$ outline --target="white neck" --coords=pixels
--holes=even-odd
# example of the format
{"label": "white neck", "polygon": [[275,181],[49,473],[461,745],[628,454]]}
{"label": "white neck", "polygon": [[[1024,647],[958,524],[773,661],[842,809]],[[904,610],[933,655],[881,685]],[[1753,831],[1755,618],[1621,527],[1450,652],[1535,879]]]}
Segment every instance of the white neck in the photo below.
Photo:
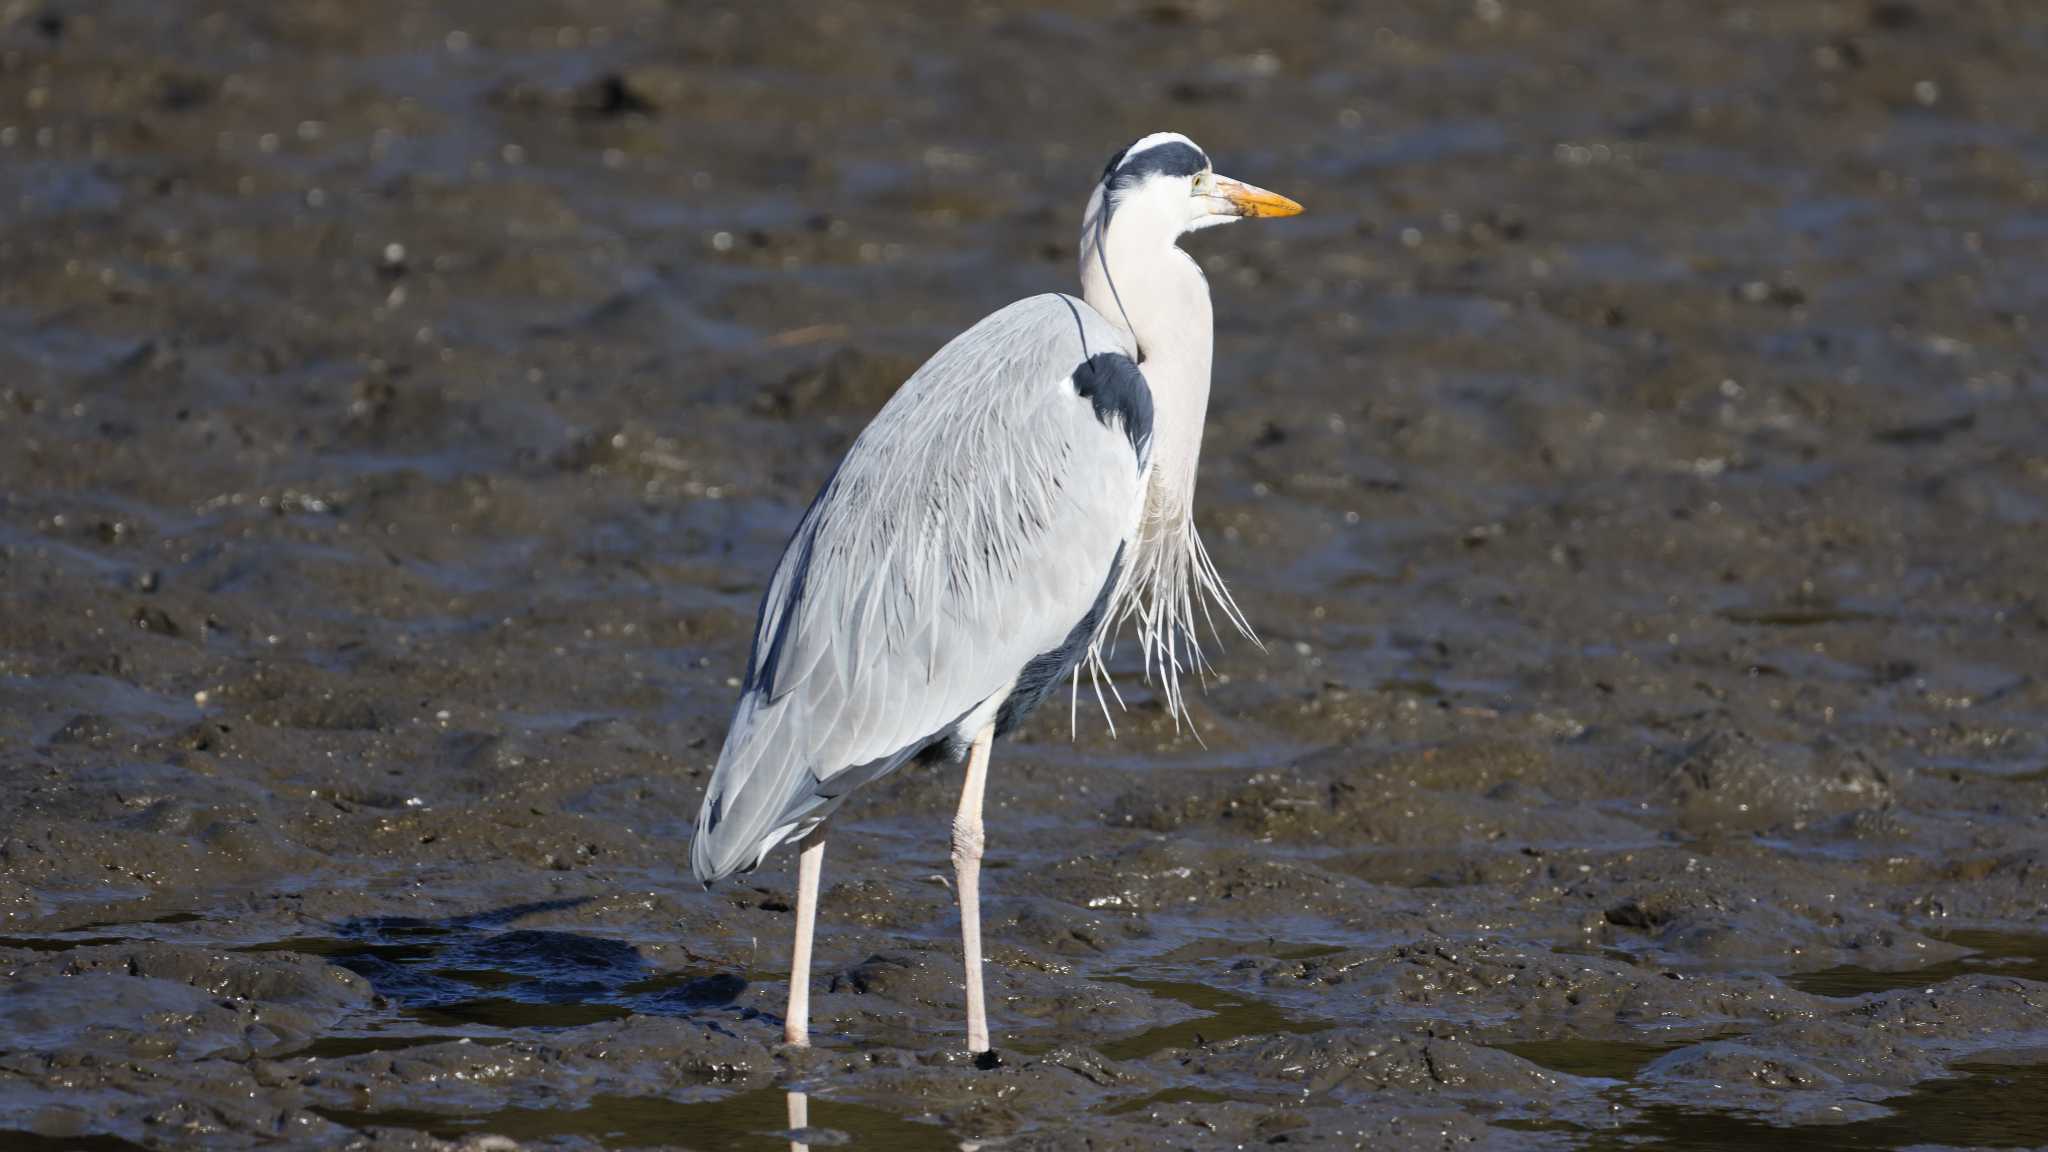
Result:
{"label": "white neck", "polygon": [[1096,227],[1101,198],[1099,190],[1086,220],[1080,254],[1080,276],[1084,299],[1099,313],[1131,336],[1154,401],[1154,433],[1146,533],[1184,524],[1192,513],[1192,498],[1211,383],[1213,343],[1212,307],[1206,279],[1191,257],[1177,246],[1178,230],[1165,228],[1157,218],[1137,211],[1113,213],[1107,230]]}
{"label": "white neck", "polygon": [[1125,208],[1112,214],[1107,229],[1097,227],[1103,192],[1098,188],[1084,221],[1079,267],[1084,298],[1091,307],[1130,336],[1152,395],[1154,412],[1150,476],[1136,541],[1108,617],[1113,623],[1099,636],[1090,657],[1093,668],[1103,669],[1101,644],[1127,619],[1134,619],[1149,681],[1156,673],[1170,713],[1178,720],[1186,715],[1178,674],[1203,662],[1195,627],[1198,598],[1247,637],[1250,631],[1208,559],[1193,525],[1193,500],[1211,381],[1214,319],[1206,279],[1191,257],[1176,246],[1181,226],[1159,214]]}

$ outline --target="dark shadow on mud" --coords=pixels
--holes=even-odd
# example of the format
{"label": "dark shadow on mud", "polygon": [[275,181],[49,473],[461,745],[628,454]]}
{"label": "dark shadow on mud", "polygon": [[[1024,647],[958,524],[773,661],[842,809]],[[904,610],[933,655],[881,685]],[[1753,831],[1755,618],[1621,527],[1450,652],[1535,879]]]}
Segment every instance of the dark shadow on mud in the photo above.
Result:
{"label": "dark shadow on mud", "polygon": [[585,904],[587,897],[513,905],[482,913],[431,920],[408,917],[364,917],[338,922],[331,936],[291,938],[250,948],[254,951],[288,951],[319,955],[369,980],[374,990],[413,1023],[433,1028],[568,1028],[636,1015],[686,1016],[730,1006],[747,987],[747,979],[729,972],[656,972],[634,946],[622,941],[556,930],[507,928],[522,918]]}
{"label": "dark shadow on mud", "polygon": [[961,1140],[941,1127],[875,1107],[765,1087],[706,1101],[686,1102],[650,1097],[597,1096],[579,1108],[507,1108],[491,1113],[460,1116],[409,1110],[362,1112],[315,1108],[320,1115],[351,1128],[396,1128],[424,1132],[440,1140],[458,1140],[485,1132],[527,1142],[581,1139],[605,1147],[667,1146],[684,1137],[690,1148],[713,1152],[851,1145],[911,1152],[947,1152],[962,1147]]}

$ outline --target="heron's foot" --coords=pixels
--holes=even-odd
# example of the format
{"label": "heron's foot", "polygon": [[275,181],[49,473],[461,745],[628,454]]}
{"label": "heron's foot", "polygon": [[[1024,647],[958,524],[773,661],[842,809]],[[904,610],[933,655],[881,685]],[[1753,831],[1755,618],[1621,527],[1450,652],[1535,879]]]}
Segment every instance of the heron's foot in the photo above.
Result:
{"label": "heron's foot", "polygon": [[995,1049],[991,1048],[972,1055],[972,1062],[975,1068],[986,1071],[995,1069],[1002,1066],[1003,1061]]}

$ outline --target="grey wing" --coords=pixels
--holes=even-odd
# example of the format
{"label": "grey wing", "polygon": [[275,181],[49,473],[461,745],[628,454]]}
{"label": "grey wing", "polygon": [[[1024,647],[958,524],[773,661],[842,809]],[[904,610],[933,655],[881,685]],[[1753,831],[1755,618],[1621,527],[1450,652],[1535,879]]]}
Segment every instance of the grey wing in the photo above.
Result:
{"label": "grey wing", "polygon": [[907,381],[857,440],[799,524],[764,598],[741,700],[707,791],[692,848],[693,871],[705,882],[757,864],[768,851],[824,820],[851,789],[888,772],[932,745],[971,738],[1021,685],[1043,695],[1047,655],[1066,649],[1112,585],[1123,547],[1136,530],[1149,457],[1151,400],[1118,332],[1080,300],[1051,294],[1019,302],[988,317],[951,342]]}

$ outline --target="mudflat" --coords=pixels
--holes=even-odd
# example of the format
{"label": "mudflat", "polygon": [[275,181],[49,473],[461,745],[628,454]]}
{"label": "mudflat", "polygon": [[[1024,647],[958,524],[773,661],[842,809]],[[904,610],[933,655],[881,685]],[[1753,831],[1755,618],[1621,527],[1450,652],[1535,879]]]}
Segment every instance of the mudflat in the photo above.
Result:
{"label": "mudflat", "polygon": [[[0,16],[0,1147],[311,1148],[786,1146],[790,1090],[805,1092],[813,1147],[1026,1149],[2029,1146],[2048,1142],[2048,14],[2030,2],[1602,2],[1046,5],[538,2],[181,3],[14,3]],[[1020,295],[1072,288],[1080,208],[1105,156],[1157,128],[1188,132],[1230,173],[1302,200],[1307,216],[1190,238],[1217,302],[1217,361],[1198,524],[1263,644],[1216,642],[1192,729],[1172,724],[1124,651],[1114,740],[1088,694],[1050,707],[993,759],[984,915],[998,1068],[967,1063],[946,838],[955,773],[911,768],[862,792],[836,826],[821,917],[811,1052],[779,1049],[791,858],[704,892],[687,875],[687,836],[729,712],[761,586],[798,515],[850,439],[907,373],[955,332]]]}

